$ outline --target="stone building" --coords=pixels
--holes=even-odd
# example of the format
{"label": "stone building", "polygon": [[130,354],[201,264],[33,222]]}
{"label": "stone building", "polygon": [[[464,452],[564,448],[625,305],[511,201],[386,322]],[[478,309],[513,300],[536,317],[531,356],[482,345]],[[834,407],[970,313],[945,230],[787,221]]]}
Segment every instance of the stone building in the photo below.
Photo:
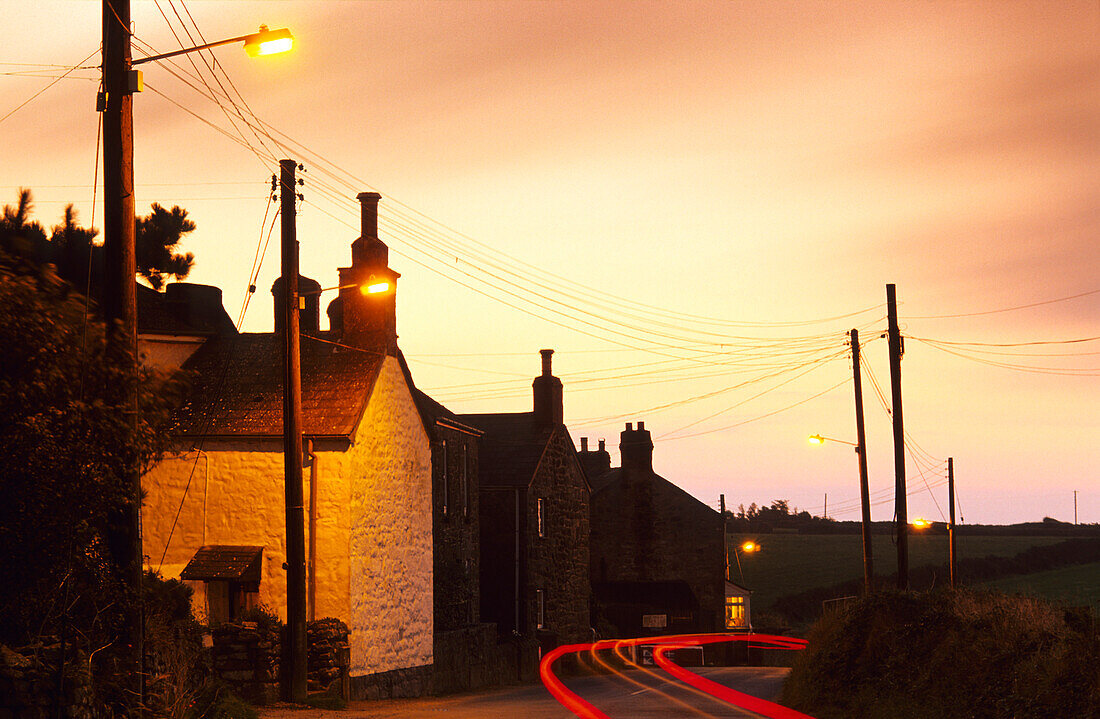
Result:
{"label": "stone building", "polygon": [[414,397],[431,441],[434,568],[434,607],[435,629],[437,633],[480,624],[478,561],[479,522],[478,499],[478,440],[483,432],[463,422],[453,413],[424,393],[414,389]]}
{"label": "stone building", "polygon": [[[433,657],[433,532],[431,447],[396,340],[396,273],[388,267],[388,248],[377,236],[377,193],[362,193],[362,234],[352,245],[352,266],[340,269],[340,296],[329,305],[330,330],[319,330],[319,286],[302,279],[301,352],[307,566],[307,618],[337,617],[350,627],[352,695],[377,694],[379,685],[394,693],[421,693],[429,684]],[[178,451],[152,468],[142,479],[147,498],[143,511],[144,549],[151,567],[170,577],[182,576],[195,590],[196,610],[210,618],[228,618],[251,605],[264,604],[286,618],[284,477],[282,427],[282,353],[279,333],[182,334],[170,353],[159,347],[160,362],[179,361],[193,380],[173,436]],[[148,327],[143,332],[143,347],[149,357],[162,337]],[[386,289],[371,295],[358,291],[363,284],[386,285]],[[283,290],[279,281],[272,289],[277,308]]]}
{"label": "stone building", "polygon": [[720,514],[653,471],[653,445],[650,433],[641,421],[636,429],[628,422],[620,440],[621,467],[612,469],[602,442],[599,451],[587,451],[587,441],[582,439],[581,459],[591,474],[591,554],[590,573],[598,622],[622,637],[677,633],[721,631],[724,625],[725,583],[723,525]]}
{"label": "stone building", "polygon": [[552,375],[551,358],[554,350],[542,349],[542,374],[533,381],[533,412],[459,415],[461,420],[484,431],[480,449],[480,583],[482,620],[496,622],[500,631],[538,638],[543,647],[591,639],[589,612],[589,506],[590,488],[563,419],[562,382]]}

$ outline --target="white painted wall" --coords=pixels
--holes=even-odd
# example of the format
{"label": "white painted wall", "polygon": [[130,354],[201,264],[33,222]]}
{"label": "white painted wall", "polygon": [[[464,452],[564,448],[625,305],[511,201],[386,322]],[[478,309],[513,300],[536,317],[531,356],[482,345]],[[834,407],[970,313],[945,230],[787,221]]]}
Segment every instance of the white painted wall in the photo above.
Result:
{"label": "white painted wall", "polygon": [[[396,359],[387,356],[349,451],[317,452],[318,500],[317,513],[316,618],[335,616],[349,624],[353,675],[362,675],[432,663],[432,534],[430,448],[414,403]],[[259,601],[286,619],[285,532],[282,443],[280,439],[208,441],[203,452],[191,451],[166,458],[142,478],[147,497],[143,510],[144,551],[148,565],[169,577],[177,577],[202,544],[264,546]],[[205,612],[205,594],[196,592],[195,610]],[[304,497],[308,504],[310,471],[306,468]]]}

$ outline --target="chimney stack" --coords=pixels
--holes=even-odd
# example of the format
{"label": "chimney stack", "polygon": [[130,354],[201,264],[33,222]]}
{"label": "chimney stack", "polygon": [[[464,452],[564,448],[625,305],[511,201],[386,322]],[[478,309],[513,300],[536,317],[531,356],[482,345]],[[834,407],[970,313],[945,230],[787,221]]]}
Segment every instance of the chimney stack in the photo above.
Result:
{"label": "chimney stack", "polygon": [[542,374],[534,379],[533,386],[533,408],[536,424],[541,427],[562,425],[564,421],[563,406],[563,390],[561,381],[552,375],[551,358],[555,350],[549,349],[541,349],[540,353],[542,357]]}
{"label": "chimney stack", "polygon": [[[361,235],[351,244],[352,256],[351,267],[339,268],[340,294],[328,307],[330,326],[341,342],[355,347],[392,353],[396,351],[396,284],[400,275],[388,267],[388,247],[378,236],[378,206],[381,196],[374,192],[362,192],[357,195],[361,208]],[[379,284],[386,288],[373,294],[364,294],[360,289]]]}
{"label": "chimney stack", "polygon": [[626,472],[641,472],[652,473],[652,463],[653,445],[650,433],[644,426],[644,422],[638,422],[638,429],[634,430],[631,423],[626,423],[626,429],[621,433],[620,450],[622,469]]}
{"label": "chimney stack", "polygon": [[588,445],[588,437],[581,437],[581,450],[577,455],[587,475],[590,480],[600,477],[610,471],[610,457],[605,448],[604,440],[599,440],[599,449],[596,451],[590,451]]}
{"label": "chimney stack", "polygon": [[[319,330],[319,309],[321,285],[316,281],[299,274],[298,281],[299,307],[299,329],[302,334],[316,334]],[[285,319],[284,314],[284,284],[283,279],[280,275],[274,282],[271,289],[274,300],[275,333],[281,333]]]}

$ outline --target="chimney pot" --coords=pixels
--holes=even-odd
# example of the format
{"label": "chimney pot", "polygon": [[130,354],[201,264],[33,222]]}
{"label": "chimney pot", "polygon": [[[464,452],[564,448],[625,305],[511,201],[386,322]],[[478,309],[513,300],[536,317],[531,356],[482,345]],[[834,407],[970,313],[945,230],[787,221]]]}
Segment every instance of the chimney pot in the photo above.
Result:
{"label": "chimney pot", "polygon": [[637,427],[638,431],[643,431],[645,428],[644,422],[642,421],[637,422]]}
{"label": "chimney pot", "polygon": [[542,374],[536,377],[533,383],[534,404],[533,408],[537,423],[541,426],[554,426],[562,424],[564,420],[563,407],[563,390],[561,381],[551,374],[551,356],[555,350],[549,349],[541,349],[540,353],[542,357]]}
{"label": "chimney pot", "polygon": [[625,424],[625,427],[626,431],[633,431],[633,428],[632,423],[629,422]]}
{"label": "chimney pot", "polygon": [[581,437],[581,452],[588,452],[588,437]]}
{"label": "chimney pot", "polygon": [[381,198],[380,194],[376,192],[361,192],[356,196],[361,205],[361,236],[365,239],[378,237],[377,220],[377,216],[378,204]]}
{"label": "chimney pot", "polygon": [[602,438],[598,440],[598,448],[601,452],[605,451],[605,446],[606,440]]}
{"label": "chimney pot", "polygon": [[555,350],[551,349],[542,349],[540,352],[542,359],[542,376],[551,376],[552,372],[552,356]]}

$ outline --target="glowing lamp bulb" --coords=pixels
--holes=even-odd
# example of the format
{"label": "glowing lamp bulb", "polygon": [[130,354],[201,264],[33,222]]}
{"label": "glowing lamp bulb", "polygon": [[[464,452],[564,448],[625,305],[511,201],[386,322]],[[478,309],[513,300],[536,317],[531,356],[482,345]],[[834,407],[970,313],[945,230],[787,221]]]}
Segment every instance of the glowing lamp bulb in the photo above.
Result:
{"label": "glowing lamp bulb", "polygon": [[246,39],[244,47],[249,56],[254,57],[275,54],[290,51],[293,46],[293,36],[287,28],[272,31],[268,30],[267,26],[261,25],[260,30]]}
{"label": "glowing lamp bulb", "polygon": [[918,529],[923,529],[927,527],[931,526],[931,521],[921,518],[913,519],[912,526]]}
{"label": "glowing lamp bulb", "polygon": [[823,445],[825,441],[824,437],[820,435],[811,435],[808,439],[809,443],[815,445]]}
{"label": "glowing lamp bulb", "polygon": [[749,553],[753,552],[758,551],[759,547],[755,542],[750,541],[746,541],[741,545],[741,549],[745,552]]}
{"label": "glowing lamp bulb", "polygon": [[389,290],[390,286],[388,282],[383,281],[381,282],[377,282],[367,285],[361,286],[361,291],[363,295],[372,294],[377,294],[385,292]]}

